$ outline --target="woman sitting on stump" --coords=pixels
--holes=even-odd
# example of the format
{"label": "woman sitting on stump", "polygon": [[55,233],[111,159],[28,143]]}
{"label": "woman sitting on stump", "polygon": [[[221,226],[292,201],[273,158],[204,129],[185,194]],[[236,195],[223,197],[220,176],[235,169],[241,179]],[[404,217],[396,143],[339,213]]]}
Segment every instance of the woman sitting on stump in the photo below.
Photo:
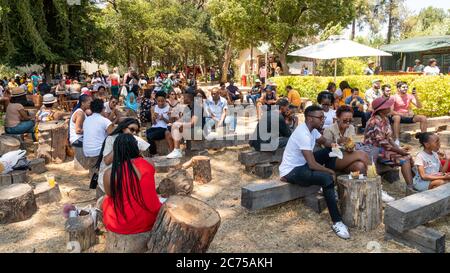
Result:
{"label": "woman sitting on stump", "polygon": [[[102,147],[99,158],[96,164],[96,169],[97,167],[99,171],[98,178],[98,184],[101,190],[104,192],[104,188],[103,179],[105,170],[110,167],[113,161],[113,146],[116,139],[119,135],[124,134],[130,134],[134,136],[138,143],[138,147],[141,152],[146,151],[150,146],[150,144],[135,135],[140,131],[140,126],[138,120],[131,118],[126,118],[119,123],[117,127],[105,140]],[[89,188],[96,188],[96,185],[91,184]]]}
{"label": "woman sitting on stump", "polygon": [[104,180],[104,184],[106,196],[103,203],[103,219],[105,227],[108,231],[120,234],[132,234],[149,233],[154,224],[161,205],[155,189],[155,171],[154,167],[139,155],[138,141],[130,134],[120,134],[115,140],[113,148],[113,159],[112,168],[105,171]]}
{"label": "woman sitting on stump", "polygon": [[344,148],[343,159],[336,159],[336,170],[343,171],[347,173],[358,171],[364,175],[367,171],[367,167],[370,163],[368,155],[363,151],[355,151],[355,146],[353,139],[355,136],[355,129],[352,124],[353,114],[352,108],[348,106],[341,106],[336,110],[337,121],[324,130],[324,137],[328,140]]}
{"label": "woman sitting on stump", "polygon": [[400,166],[404,178],[409,188],[412,189],[413,185],[413,178],[412,171],[413,161],[409,153],[395,144],[393,138],[393,131],[389,121],[388,116],[391,111],[394,101],[387,98],[379,97],[372,102],[372,107],[373,111],[372,116],[367,123],[364,136],[364,143],[374,163],[377,159],[382,164],[393,166]]}
{"label": "woman sitting on stump", "polygon": [[440,148],[440,139],[436,134],[429,132],[424,133],[417,133],[416,136],[420,143],[423,147],[423,151],[419,152],[416,157],[415,164],[417,171],[413,181],[414,188],[419,191],[423,191],[437,187],[450,182],[450,174],[442,170],[447,170],[450,160],[450,154],[445,154],[445,163],[443,167],[441,164],[438,153]]}
{"label": "woman sitting on stump", "polygon": [[5,125],[5,132],[8,134],[19,134],[30,133],[34,141],[36,141],[34,130],[35,124],[29,114],[24,107],[20,102],[26,99],[26,91],[19,87],[15,87],[11,92],[11,97],[10,102],[6,108]]}

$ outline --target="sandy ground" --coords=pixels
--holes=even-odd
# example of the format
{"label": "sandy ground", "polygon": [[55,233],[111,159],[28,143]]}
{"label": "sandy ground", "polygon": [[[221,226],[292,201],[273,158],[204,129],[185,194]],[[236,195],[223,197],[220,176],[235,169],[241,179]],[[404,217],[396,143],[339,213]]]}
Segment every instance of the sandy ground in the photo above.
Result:
{"label": "sandy ground", "polygon": [[[384,240],[384,226],[380,225],[376,230],[369,232],[363,232],[351,229],[352,238],[348,240],[339,239],[332,231],[330,227],[330,220],[327,209],[319,215],[303,205],[302,200],[296,200],[270,208],[251,213],[240,206],[240,195],[242,186],[259,181],[254,175],[245,173],[244,168],[237,160],[238,154],[242,149],[249,149],[244,147],[222,149],[218,151],[211,151],[213,180],[209,183],[204,185],[195,184],[193,196],[206,202],[218,211],[221,217],[221,225],[210,247],[208,252],[370,252],[366,245],[373,240],[381,245],[380,252],[417,252],[415,250],[394,242]],[[6,225],[0,225],[0,252],[67,252],[64,226],[65,220],[62,214],[62,206],[67,203],[75,203],[76,206],[83,207],[90,204],[94,205],[95,190],[88,190],[89,180],[87,171],[73,171],[73,162],[69,161],[63,164],[55,165],[48,165],[49,172],[56,174],[56,181],[59,183],[63,198],[60,202],[42,206],[29,220]],[[450,216],[446,216],[427,225],[449,235],[450,229],[449,223]],[[384,184],[384,189],[397,198],[404,196],[402,181],[392,184]],[[104,235],[100,235],[98,244],[87,251],[89,252],[101,252],[104,248]],[[44,174],[31,176],[31,183],[41,182],[45,180]],[[161,179],[164,174],[157,174],[157,184]],[[277,178],[277,170],[272,177]]]}

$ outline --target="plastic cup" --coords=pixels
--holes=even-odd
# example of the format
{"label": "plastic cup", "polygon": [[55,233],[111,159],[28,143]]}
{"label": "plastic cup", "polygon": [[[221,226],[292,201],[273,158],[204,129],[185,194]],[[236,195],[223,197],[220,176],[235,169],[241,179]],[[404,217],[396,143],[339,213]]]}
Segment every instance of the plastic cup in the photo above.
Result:
{"label": "plastic cup", "polygon": [[46,176],[47,180],[48,183],[51,188],[53,188],[55,185],[55,178],[53,174],[50,174]]}

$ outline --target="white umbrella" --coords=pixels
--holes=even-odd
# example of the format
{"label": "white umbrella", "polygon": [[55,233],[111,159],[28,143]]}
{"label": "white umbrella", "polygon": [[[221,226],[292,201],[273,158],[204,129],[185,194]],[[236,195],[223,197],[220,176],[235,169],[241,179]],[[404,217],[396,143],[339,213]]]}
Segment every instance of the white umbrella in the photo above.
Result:
{"label": "white umbrella", "polygon": [[[328,40],[324,41],[318,43],[287,54],[290,56],[297,56],[310,58],[315,59],[334,59],[350,57],[356,57],[379,56],[392,56],[391,54],[371,47],[367,46],[348,40],[344,39],[340,37],[332,36]],[[334,76],[336,81],[337,61],[335,63],[335,74]]]}

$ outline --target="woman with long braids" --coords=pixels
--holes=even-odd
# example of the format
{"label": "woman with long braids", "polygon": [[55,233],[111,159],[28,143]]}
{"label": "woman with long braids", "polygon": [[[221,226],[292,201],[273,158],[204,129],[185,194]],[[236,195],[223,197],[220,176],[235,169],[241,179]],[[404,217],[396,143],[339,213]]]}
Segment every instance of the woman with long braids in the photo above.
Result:
{"label": "woman with long braids", "polygon": [[[106,196],[103,203],[103,219],[105,227],[108,231],[120,234],[140,234],[145,237],[149,236],[151,230],[155,221],[161,205],[155,189],[155,181],[154,177],[155,171],[154,167],[139,155],[138,141],[130,134],[119,134],[114,143],[112,168],[105,171],[104,182]],[[129,252],[138,252],[143,251],[146,247],[147,240],[141,240],[142,244],[132,249],[128,249]]]}
{"label": "woman with long braids", "polygon": [[[134,135],[138,133],[140,128],[139,121],[133,118],[126,118],[118,124],[117,128],[106,138],[101,149],[99,158],[95,166],[99,171],[98,180],[98,184],[102,191],[104,191],[103,177],[106,169],[109,168],[113,161],[113,146],[116,139],[119,135],[124,134],[129,134]],[[149,143],[136,136],[135,137],[138,143],[138,147],[140,151],[146,151],[150,147]],[[96,188],[96,185],[91,185],[90,188]]]}

